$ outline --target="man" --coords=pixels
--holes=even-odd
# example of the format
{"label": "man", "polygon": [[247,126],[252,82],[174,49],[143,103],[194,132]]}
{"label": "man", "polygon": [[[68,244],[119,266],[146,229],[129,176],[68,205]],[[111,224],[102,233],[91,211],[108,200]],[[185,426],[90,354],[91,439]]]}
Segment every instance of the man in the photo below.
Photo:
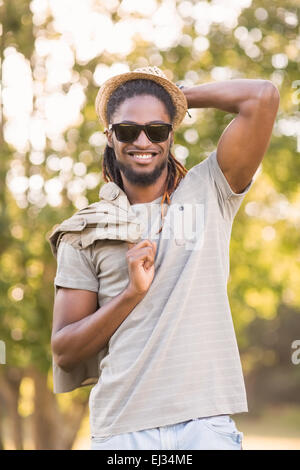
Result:
{"label": "man", "polygon": [[[52,347],[57,374],[65,373],[67,381],[83,363],[97,356],[98,380],[90,395],[90,418],[93,449],[242,449],[242,435],[229,415],[248,411],[243,378],[227,293],[227,283],[229,272],[229,245],[232,222],[244,197],[253,183],[253,177],[267,149],[279,103],[279,95],[275,86],[267,80],[235,80],[205,84],[180,90],[156,67],[148,67],[114,77],[105,82],[98,92],[96,106],[98,117],[106,127],[107,145],[104,153],[103,174],[106,184],[101,189],[105,207],[98,219],[100,227],[98,234],[92,223],[81,232],[72,217],[69,229],[59,229],[58,259],[52,340]],[[181,123],[187,108],[213,107],[238,114],[222,134],[217,147],[206,159],[188,171],[175,159],[170,151],[176,129]],[[111,226],[116,223],[120,229],[135,221],[134,216],[140,221],[142,235],[135,244],[129,235],[112,235]],[[78,213],[77,217],[88,217],[89,211],[101,210],[101,202]]]}

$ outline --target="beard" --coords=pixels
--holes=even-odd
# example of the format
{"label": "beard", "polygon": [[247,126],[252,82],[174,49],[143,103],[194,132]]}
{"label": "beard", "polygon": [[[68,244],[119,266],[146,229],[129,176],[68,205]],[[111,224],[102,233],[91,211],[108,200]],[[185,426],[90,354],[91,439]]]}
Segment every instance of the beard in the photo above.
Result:
{"label": "beard", "polygon": [[116,159],[116,166],[125,178],[132,184],[143,187],[149,186],[155,183],[161,175],[163,171],[166,167],[168,163],[168,158],[162,162],[157,166],[150,172],[138,172],[134,170],[131,166],[123,163]]}

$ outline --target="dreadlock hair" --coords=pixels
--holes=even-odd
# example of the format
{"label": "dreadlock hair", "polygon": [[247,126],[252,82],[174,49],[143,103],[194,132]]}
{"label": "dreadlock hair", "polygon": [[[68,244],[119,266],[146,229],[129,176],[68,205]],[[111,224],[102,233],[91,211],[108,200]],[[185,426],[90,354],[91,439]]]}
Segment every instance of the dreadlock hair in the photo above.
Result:
{"label": "dreadlock hair", "polygon": [[[139,95],[151,95],[163,101],[172,123],[175,116],[176,110],[171,97],[167,91],[159,84],[149,79],[135,79],[126,82],[119,86],[111,95],[108,101],[107,108],[107,120],[109,122],[119,106],[127,99]],[[188,170],[169,152],[168,160],[167,164],[168,168],[168,172],[165,190],[161,203],[161,211],[162,223],[164,219],[163,205],[165,201],[170,205],[170,196],[173,193]],[[119,170],[115,164],[116,160],[114,149],[106,145],[104,152],[103,165],[102,171],[103,177],[106,182],[113,181],[124,191],[122,178]],[[163,224],[159,230],[158,233],[162,230]]]}

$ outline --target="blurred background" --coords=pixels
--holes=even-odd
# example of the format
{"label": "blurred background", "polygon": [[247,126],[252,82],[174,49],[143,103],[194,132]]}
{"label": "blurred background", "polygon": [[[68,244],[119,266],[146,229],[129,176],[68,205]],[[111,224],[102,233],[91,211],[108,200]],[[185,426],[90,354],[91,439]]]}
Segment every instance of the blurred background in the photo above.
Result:
{"label": "blurred background", "polygon": [[[1,65],[0,180],[0,231],[0,448],[5,449],[89,449],[88,387],[61,395],[53,395],[50,342],[56,263],[46,239],[53,226],[88,204],[98,200],[99,189],[103,183],[101,172],[105,136],[96,116],[94,102],[99,86],[110,76],[148,65],[158,65],[174,82],[188,86],[236,78],[269,79],[279,88],[281,101],[269,148],[255,176],[255,184],[245,198],[234,222],[230,249],[231,269],[228,291],[247,389],[249,412],[233,416],[238,428],[244,432],[244,449],[300,449],[300,102],[300,55],[299,0],[214,0],[210,1],[178,0],[0,0]],[[208,156],[216,147],[222,132],[235,115],[211,108],[190,111],[175,136],[174,154],[188,169]]]}

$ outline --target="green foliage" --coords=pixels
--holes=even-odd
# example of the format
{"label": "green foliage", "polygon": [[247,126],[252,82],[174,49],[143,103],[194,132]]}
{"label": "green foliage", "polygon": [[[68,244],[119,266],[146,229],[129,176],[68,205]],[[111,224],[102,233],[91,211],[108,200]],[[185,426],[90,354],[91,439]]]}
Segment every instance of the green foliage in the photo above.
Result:
{"label": "green foliage", "polygon": [[[273,136],[259,175],[237,214],[233,227],[230,250],[231,258],[231,275],[228,289],[232,312],[245,371],[253,374],[261,371],[261,358],[265,356],[264,338],[254,341],[263,324],[264,332],[269,330],[279,315],[280,308],[291,308],[299,319],[300,303],[300,257],[299,220],[293,215],[300,202],[299,178],[300,160],[296,152],[295,138],[277,132]],[[13,147],[2,141],[1,152],[1,182],[16,161],[21,162],[26,176],[41,174],[46,182],[58,176],[60,171],[50,168],[46,163],[49,156],[54,154],[60,158],[69,155],[74,162],[83,162],[88,172],[100,175],[104,143],[96,145],[89,143],[91,136],[103,130],[97,121],[94,105],[97,89],[93,80],[93,73],[98,64],[112,65],[117,60],[128,63],[131,69],[147,61],[155,53],[162,56],[161,68],[170,72],[174,82],[187,80],[188,72],[194,71],[199,76],[195,84],[211,81],[211,73],[214,67],[229,67],[245,78],[278,79],[281,101],[277,120],[290,117],[299,112],[299,107],[291,103],[292,83],[299,78],[300,63],[297,51],[297,29],[284,21],[285,12],[290,11],[300,15],[296,1],[275,2],[270,0],[255,0],[250,7],[243,10],[239,18],[237,27],[243,26],[250,31],[257,27],[261,33],[261,39],[256,42],[262,53],[258,60],[248,55],[232,29],[213,24],[208,34],[209,48],[202,52],[191,52],[191,47],[179,43],[170,49],[159,51],[156,46],[137,37],[134,49],[124,60],[115,55],[105,52],[84,65],[75,60],[73,69],[86,84],[85,93],[86,101],[81,111],[82,119],[63,134],[64,151],[56,150],[48,138],[45,151],[46,159],[39,165],[33,165],[29,157],[31,149],[24,155],[18,154]],[[52,323],[53,287],[56,265],[46,237],[54,225],[73,214],[77,209],[65,185],[60,206],[45,205],[41,207],[28,200],[26,207],[20,208],[6,184],[0,195],[1,212],[0,221],[1,238],[0,257],[0,338],[7,343],[7,365],[23,368],[34,365],[46,374],[51,370],[50,336]],[[39,25],[33,24],[29,0],[11,0],[2,5],[4,35],[1,52],[2,58],[6,49],[13,46],[29,60],[33,73],[36,66],[34,58],[36,38],[42,34],[50,39],[61,35],[51,27],[51,18]],[[175,144],[186,147],[189,152],[185,167],[190,168],[202,160],[216,147],[221,134],[234,116],[218,110],[209,109],[199,111],[193,125],[186,121],[176,133]],[[276,71],[272,63],[272,57],[283,52],[289,57],[288,66]],[[281,364],[281,369],[299,385],[299,375],[286,359]],[[101,177],[98,185],[82,192],[89,202],[97,201],[99,188],[103,182]],[[275,341],[267,347],[274,352],[268,355],[273,368],[277,367],[279,343]],[[184,33],[194,39],[198,36],[195,20],[185,22]],[[190,144],[185,133],[191,127],[199,133],[197,141]],[[255,14],[258,8],[264,8],[269,13],[266,20],[260,22]],[[292,326],[286,325],[287,330],[291,328],[289,340],[296,334]],[[120,20],[116,12],[107,12],[116,21]],[[71,83],[64,83],[63,89],[66,94]],[[71,170],[70,181],[74,181],[77,177]],[[290,344],[281,344],[280,348],[290,348]],[[263,353],[258,355],[257,348],[262,348]],[[46,66],[40,60],[39,67]]]}

